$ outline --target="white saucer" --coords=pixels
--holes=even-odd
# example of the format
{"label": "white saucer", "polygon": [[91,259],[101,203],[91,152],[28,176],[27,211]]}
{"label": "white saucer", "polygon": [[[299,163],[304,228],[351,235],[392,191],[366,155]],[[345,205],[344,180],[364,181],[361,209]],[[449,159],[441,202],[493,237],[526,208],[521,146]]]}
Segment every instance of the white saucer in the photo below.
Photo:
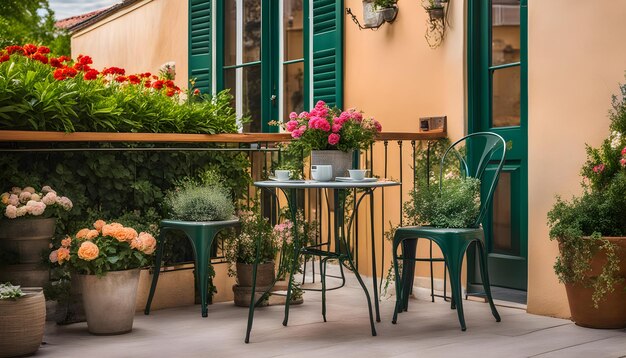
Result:
{"label": "white saucer", "polygon": [[281,180],[275,177],[268,177],[269,180],[280,182],[300,183],[304,183],[306,181],[302,180],[290,180],[292,179],[285,180]]}
{"label": "white saucer", "polygon": [[374,182],[378,180],[378,178],[372,177],[370,177],[362,179],[353,179],[349,177],[336,177],[335,179],[336,181],[351,182]]}

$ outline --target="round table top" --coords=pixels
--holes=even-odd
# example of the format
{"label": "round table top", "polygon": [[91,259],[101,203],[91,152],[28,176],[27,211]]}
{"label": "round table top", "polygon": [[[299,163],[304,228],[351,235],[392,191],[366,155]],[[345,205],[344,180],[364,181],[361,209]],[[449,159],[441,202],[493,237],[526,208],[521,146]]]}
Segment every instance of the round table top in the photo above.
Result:
{"label": "round table top", "polygon": [[323,182],[311,180],[292,180],[284,181],[270,180],[253,182],[255,186],[265,188],[297,189],[317,188],[338,189],[369,188],[387,187],[392,186],[397,186],[401,184],[400,182],[391,181],[386,179],[379,179],[376,181],[329,181]]}

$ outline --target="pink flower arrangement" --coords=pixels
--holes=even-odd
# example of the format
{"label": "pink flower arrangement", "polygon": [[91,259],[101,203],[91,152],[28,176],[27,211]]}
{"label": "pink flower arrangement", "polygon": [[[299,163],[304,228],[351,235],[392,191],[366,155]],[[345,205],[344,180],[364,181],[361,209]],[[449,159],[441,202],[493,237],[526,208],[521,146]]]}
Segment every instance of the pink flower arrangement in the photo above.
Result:
{"label": "pink flower arrangement", "polygon": [[157,242],[152,234],[144,232],[137,233],[135,229],[114,222],[108,224],[102,220],[98,220],[93,224],[93,228],[84,228],[78,231],[73,237],[69,236],[62,240],[59,248],[51,252],[49,256],[50,262],[62,265],[67,261],[75,269],[81,273],[102,275],[109,271],[123,270],[146,266],[149,262],[149,258],[156,250]]}
{"label": "pink flower arrangement", "polygon": [[303,146],[303,149],[314,150],[341,150],[346,152],[358,149],[368,149],[374,141],[376,134],[382,131],[382,125],[373,118],[364,118],[361,112],[354,109],[343,111],[336,108],[331,108],[323,101],[318,101],[313,109],[309,112],[291,113],[287,122],[283,123],[283,127],[296,140],[291,144]]}
{"label": "pink flower arrangement", "polygon": [[61,209],[67,211],[71,210],[73,205],[70,199],[66,197],[60,196],[49,186],[44,186],[40,192],[36,192],[35,188],[29,186],[24,188],[17,187],[13,187],[10,191],[0,194],[0,210],[4,211],[4,216],[11,219],[28,216],[37,216],[50,217],[55,215],[55,209]]}

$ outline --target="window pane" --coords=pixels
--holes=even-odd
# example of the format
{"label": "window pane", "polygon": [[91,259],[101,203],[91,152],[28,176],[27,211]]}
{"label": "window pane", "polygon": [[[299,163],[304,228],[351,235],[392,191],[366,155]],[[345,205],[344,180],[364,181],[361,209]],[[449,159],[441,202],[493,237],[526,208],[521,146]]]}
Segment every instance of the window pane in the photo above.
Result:
{"label": "window pane", "polygon": [[492,0],[492,25],[491,29],[492,41],[492,53],[491,66],[521,61],[520,60],[520,0]]}
{"label": "window pane", "polygon": [[261,38],[261,0],[243,0],[243,52],[242,63],[252,62],[260,60]]}
{"label": "window pane", "polygon": [[493,73],[492,86],[492,127],[520,126],[520,92],[521,80],[520,76],[521,70],[520,66],[497,70]]}
{"label": "window pane", "polygon": [[236,69],[229,69],[224,71],[224,89],[229,89],[229,93],[233,96],[231,103],[232,107],[236,109]]}
{"label": "window pane", "polygon": [[238,113],[245,117],[250,117],[251,122],[246,124],[243,128],[244,132],[262,132],[261,119],[261,65],[256,65],[242,68],[230,69],[224,71],[224,80],[225,88],[229,89],[234,98],[232,104]]}
{"label": "window pane", "polygon": [[225,0],[224,3],[224,64],[227,66],[236,65],[237,41],[237,36],[236,25],[237,17],[236,0]]}
{"label": "window pane", "polygon": [[284,47],[284,60],[290,60],[299,59],[304,57],[303,26],[303,0],[283,0],[283,23],[284,31],[283,35]]}
{"label": "window pane", "polygon": [[288,118],[289,113],[294,112],[302,112],[304,109],[304,62],[299,62],[284,66],[283,83],[283,112],[284,120]]}

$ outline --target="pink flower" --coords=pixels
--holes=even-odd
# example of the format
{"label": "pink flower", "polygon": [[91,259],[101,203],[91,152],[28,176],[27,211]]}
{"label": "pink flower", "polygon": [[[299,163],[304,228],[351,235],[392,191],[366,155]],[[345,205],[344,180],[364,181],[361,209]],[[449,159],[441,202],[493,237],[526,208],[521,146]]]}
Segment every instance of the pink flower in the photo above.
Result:
{"label": "pink flower", "polygon": [[17,207],[13,205],[8,205],[5,210],[5,216],[10,219],[13,219],[17,217]]}
{"label": "pink flower", "polygon": [[[285,128],[288,132],[292,132],[297,128],[298,124],[298,123],[295,119],[291,119],[293,120],[288,121]],[[292,113],[293,114],[296,112]]]}
{"label": "pink flower", "polygon": [[339,124],[337,123],[332,125],[332,132],[334,133],[338,133],[342,128],[342,124]]}
{"label": "pink flower", "polygon": [[51,188],[52,187],[46,185],[42,188],[42,192],[45,194],[51,192],[57,193]]}
{"label": "pink flower", "polygon": [[620,158],[620,164],[622,167],[626,167],[626,158],[622,158],[621,160]]}
{"label": "pink flower", "polygon": [[298,119],[298,114],[295,112],[291,112],[289,115],[289,119],[292,120],[296,119],[297,117]]}
{"label": "pink flower", "polygon": [[56,249],[49,254],[49,261],[52,263],[56,263],[58,260],[58,252]]}
{"label": "pink flower", "polygon": [[26,191],[22,191],[19,195],[19,201],[23,203],[27,203],[31,198],[32,194],[30,192]]}
{"label": "pink flower", "polygon": [[605,169],[605,165],[603,164],[599,164],[593,167],[594,174],[595,173],[600,173]]}
{"label": "pink flower", "polygon": [[331,130],[331,126],[329,122],[326,120],[321,118],[318,122],[318,128],[324,131],[327,132]]}
{"label": "pink flower", "polygon": [[14,194],[11,194],[9,197],[9,204],[12,205],[17,206],[19,203],[19,199],[18,195]]}
{"label": "pink flower", "polygon": [[382,130],[382,125],[377,120],[373,119],[372,119],[373,122],[377,132],[381,132]]}
{"label": "pink flower", "polygon": [[624,147],[621,152],[622,155],[626,155],[626,147]]}
{"label": "pink flower", "polygon": [[47,205],[52,205],[56,203],[57,194],[53,191],[50,191],[46,193],[42,199],[42,202]]}
{"label": "pink flower", "polygon": [[296,129],[298,130],[294,130],[291,134],[293,139],[294,138],[297,139],[303,136],[304,131],[300,129]]}
{"label": "pink flower", "polygon": [[302,119],[306,119],[310,118],[310,114],[308,112],[305,111],[301,112],[298,116],[298,118]]}
{"label": "pink flower", "polygon": [[328,143],[331,145],[336,145],[338,144],[340,139],[340,135],[335,133],[333,133],[329,135],[328,139]]}

